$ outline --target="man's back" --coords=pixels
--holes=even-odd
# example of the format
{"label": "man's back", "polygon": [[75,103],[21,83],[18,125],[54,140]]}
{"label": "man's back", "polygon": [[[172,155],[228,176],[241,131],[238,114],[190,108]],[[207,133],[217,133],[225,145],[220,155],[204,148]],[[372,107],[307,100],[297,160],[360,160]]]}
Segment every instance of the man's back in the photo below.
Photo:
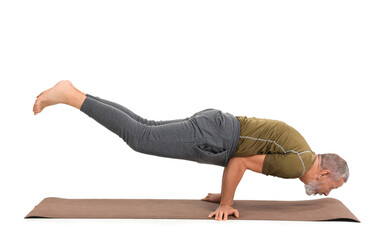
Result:
{"label": "man's back", "polygon": [[315,159],[316,155],[311,149],[306,141],[298,131],[284,122],[275,120],[260,118],[241,116],[236,116],[240,123],[240,136],[239,143],[233,156],[236,157],[242,157],[260,154],[266,154],[263,167],[263,174],[270,175],[286,178],[296,178],[302,176],[312,165]]}

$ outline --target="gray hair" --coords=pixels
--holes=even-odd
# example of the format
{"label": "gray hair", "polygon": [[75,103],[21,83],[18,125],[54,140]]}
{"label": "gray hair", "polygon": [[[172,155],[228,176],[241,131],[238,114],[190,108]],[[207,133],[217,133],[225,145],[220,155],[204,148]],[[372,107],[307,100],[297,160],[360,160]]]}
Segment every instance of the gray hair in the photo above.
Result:
{"label": "gray hair", "polygon": [[343,178],[345,183],[346,183],[349,177],[349,169],[347,164],[345,160],[338,155],[336,154],[331,153],[328,153],[324,154],[318,154],[320,155],[322,160],[320,165],[323,170],[329,170],[331,178],[336,179],[338,179]]}

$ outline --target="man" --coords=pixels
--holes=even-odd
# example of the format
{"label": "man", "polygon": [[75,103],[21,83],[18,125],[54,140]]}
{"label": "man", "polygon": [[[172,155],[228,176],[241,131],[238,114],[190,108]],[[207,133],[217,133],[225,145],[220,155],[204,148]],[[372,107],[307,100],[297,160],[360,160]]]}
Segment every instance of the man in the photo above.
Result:
{"label": "man", "polygon": [[120,137],[134,150],[141,153],[170,158],[183,159],[205,164],[210,164],[224,167],[221,194],[210,194],[201,200],[221,203],[214,212],[210,213],[209,218],[215,216],[215,220],[227,220],[229,214],[239,218],[239,211],[232,206],[235,190],[243,175],[247,169],[260,173],[285,178],[298,178],[304,183],[307,195],[318,194],[323,194],[327,196],[331,190],[340,187],[348,180],[349,172],[347,163],[336,154],[315,154],[301,135],[295,129],[283,122],[274,120],[242,116],[237,116],[211,108],[200,111],[188,118],[165,121],[157,121],[144,119],[121,105],[83,92],[74,87],[68,79],[59,82],[53,87],[38,95],[33,107],[33,111],[35,115],[41,112],[45,107],[61,103],[72,106],[83,112]]}

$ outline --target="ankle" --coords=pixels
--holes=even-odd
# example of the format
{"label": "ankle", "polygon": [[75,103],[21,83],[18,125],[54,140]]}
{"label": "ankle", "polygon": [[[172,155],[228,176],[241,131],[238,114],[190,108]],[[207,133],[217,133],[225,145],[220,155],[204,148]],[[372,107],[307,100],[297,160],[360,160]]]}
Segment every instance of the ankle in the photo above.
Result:
{"label": "ankle", "polygon": [[83,92],[76,91],[76,93],[68,96],[68,105],[70,105],[78,109],[80,109],[82,105],[86,98],[86,94],[82,93]]}
{"label": "ankle", "polygon": [[74,107],[80,109],[80,108],[86,97],[86,95],[77,90],[73,88],[68,88],[64,93],[64,99],[63,103]]}

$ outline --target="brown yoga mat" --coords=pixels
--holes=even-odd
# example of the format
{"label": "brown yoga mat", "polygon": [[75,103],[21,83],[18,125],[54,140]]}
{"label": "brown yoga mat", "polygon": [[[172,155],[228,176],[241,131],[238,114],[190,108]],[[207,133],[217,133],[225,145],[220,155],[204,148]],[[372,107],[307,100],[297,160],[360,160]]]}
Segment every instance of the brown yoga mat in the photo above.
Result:
{"label": "brown yoga mat", "polygon": [[[207,217],[211,212],[215,211],[219,204],[200,200],[162,199],[67,199],[50,197],[41,201],[25,218],[99,218],[132,219],[204,219],[215,220]],[[233,205],[239,212],[239,219],[230,214],[227,220],[280,220],[303,221],[333,220],[342,221],[351,221],[360,222],[339,200],[332,198],[323,198],[323,199],[296,201],[271,201],[249,200],[234,200]]]}

